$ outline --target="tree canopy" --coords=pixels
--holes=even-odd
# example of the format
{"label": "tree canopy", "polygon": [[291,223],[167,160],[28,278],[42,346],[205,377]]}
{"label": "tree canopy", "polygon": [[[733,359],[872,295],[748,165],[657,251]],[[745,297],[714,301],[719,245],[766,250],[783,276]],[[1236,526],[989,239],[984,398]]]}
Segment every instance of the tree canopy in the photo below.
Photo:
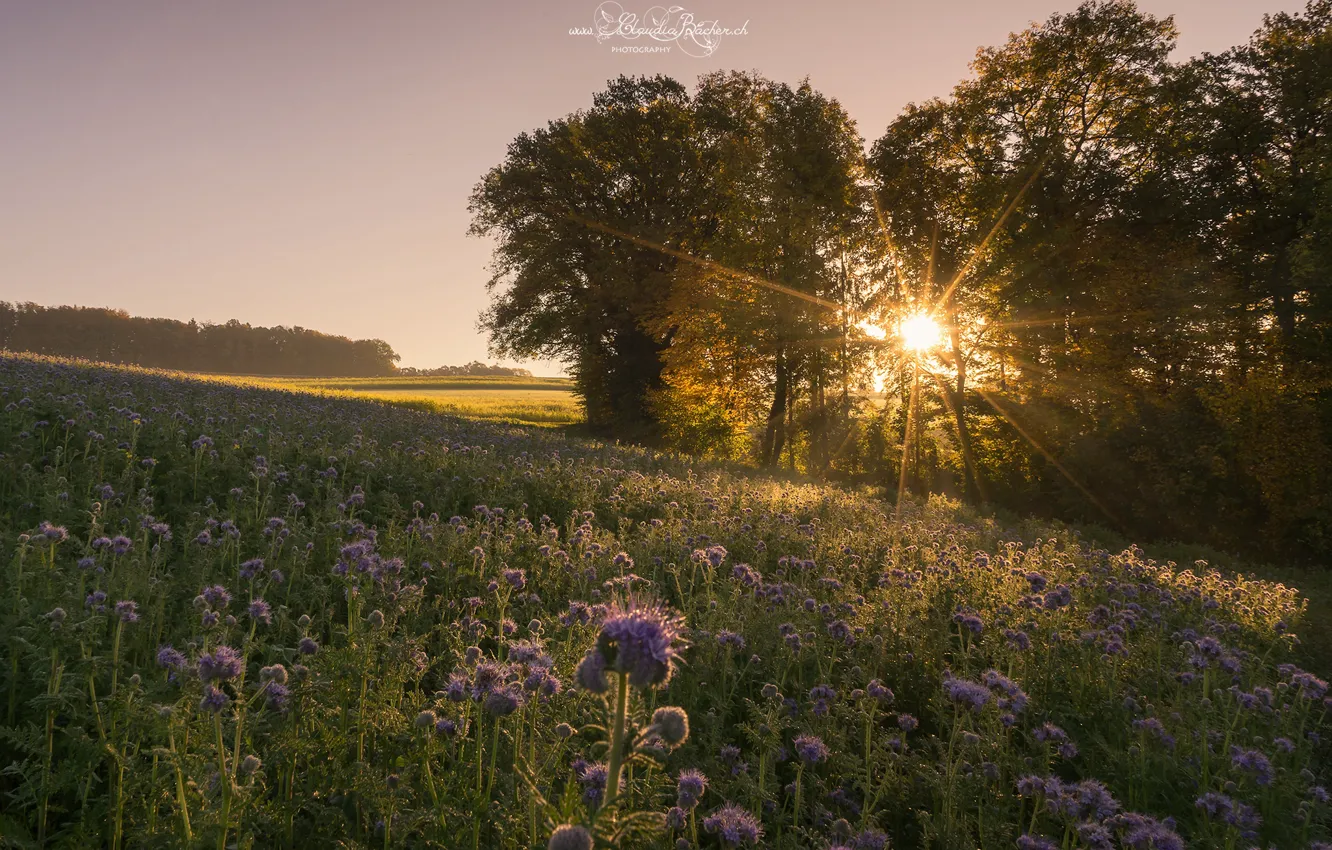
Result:
{"label": "tree canopy", "polygon": [[[474,231],[497,241],[492,307],[482,321],[499,353],[560,358],[571,364],[593,426],[609,434],[900,490],[950,492],[1019,509],[1094,521],[1142,534],[1203,540],[1238,549],[1325,555],[1332,547],[1332,345],[1328,345],[1332,282],[1332,0],[1312,0],[1302,13],[1267,16],[1248,43],[1219,54],[1172,62],[1176,26],[1124,2],[1092,0],[979,51],[968,76],[946,96],[910,106],[868,148],[840,103],[804,82],[789,86],[748,72],[704,75],[693,90],[663,77],[613,80],[588,109],[521,136],[473,193]],[[936,345],[908,346],[899,326],[919,315],[942,328]]]}

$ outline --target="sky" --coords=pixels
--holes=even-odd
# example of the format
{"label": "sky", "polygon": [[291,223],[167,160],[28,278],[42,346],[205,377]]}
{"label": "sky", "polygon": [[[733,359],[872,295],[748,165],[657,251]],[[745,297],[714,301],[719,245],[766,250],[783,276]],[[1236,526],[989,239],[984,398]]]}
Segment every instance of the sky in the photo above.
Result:
{"label": "sky", "polygon": [[[692,84],[698,75],[721,69],[753,70],[786,83],[803,79],[840,100],[871,142],[908,103],[945,95],[963,78],[978,47],[1001,44],[1009,33],[1077,5],[1076,0],[671,0],[699,19],[746,32],[722,37],[711,56],[612,52],[613,47],[648,43],[570,35],[570,28],[591,27],[598,0],[0,0],[0,300],[121,308],[135,315],[290,326],[390,342],[406,365],[424,367],[491,359],[476,320],[486,305],[491,242],[467,235],[469,192],[516,135],[591,104],[592,95],[618,74],[665,73]],[[1174,17],[1180,32],[1176,60],[1245,42],[1266,13],[1303,9],[1292,0],[1138,0],[1141,10]],[[525,363],[538,374],[559,374],[559,363]],[[652,4],[621,0],[623,12],[645,14]]]}

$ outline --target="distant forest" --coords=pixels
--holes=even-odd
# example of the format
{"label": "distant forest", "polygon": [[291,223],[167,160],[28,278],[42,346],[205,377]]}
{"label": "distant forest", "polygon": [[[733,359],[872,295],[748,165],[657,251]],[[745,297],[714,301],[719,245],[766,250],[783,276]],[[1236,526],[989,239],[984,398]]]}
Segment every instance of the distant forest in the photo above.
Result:
{"label": "distant forest", "polygon": [[529,369],[488,364],[478,361],[473,361],[461,366],[443,366],[432,368],[403,367],[398,369],[397,374],[406,376],[425,377],[457,377],[461,376],[484,377],[533,377]]}
{"label": "distant forest", "polygon": [[298,327],[256,327],[233,319],[221,325],[159,318],[133,317],[123,310],[68,306],[47,307],[31,303],[0,302],[0,349],[79,358],[148,367],[237,374],[348,377],[394,375],[399,356],[387,342],[378,339],[355,340]]}

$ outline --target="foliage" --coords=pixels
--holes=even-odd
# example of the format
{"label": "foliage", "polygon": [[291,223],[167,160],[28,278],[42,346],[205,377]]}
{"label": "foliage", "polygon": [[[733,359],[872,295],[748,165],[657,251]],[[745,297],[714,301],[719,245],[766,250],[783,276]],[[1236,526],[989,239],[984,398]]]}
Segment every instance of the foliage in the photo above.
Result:
{"label": "foliage", "polygon": [[[692,95],[662,79],[615,82],[584,112],[516,141],[506,162],[477,189],[477,230],[500,237],[495,305],[486,322],[500,351],[565,357],[578,371],[591,421],[620,436],[652,435],[674,449],[901,489],[959,494],[969,501],[1111,524],[1133,534],[1201,541],[1253,554],[1325,559],[1332,544],[1332,324],[1332,126],[1332,2],[1311,0],[1302,13],[1269,15],[1246,46],[1174,63],[1175,25],[1121,0],[1089,0],[979,52],[971,72],[949,95],[906,107],[864,156],[856,126],[834,98],[736,71],[704,75]],[[943,343],[917,355],[900,344],[898,323],[921,312],[943,325]],[[623,429],[597,410],[625,397],[637,404],[634,428]],[[612,386],[602,343],[636,339],[635,358],[617,357]],[[647,186],[660,174],[697,174],[685,189]],[[592,201],[602,196],[618,199],[613,216]],[[626,96],[642,108],[615,112]]]}
{"label": "foliage", "polygon": [[515,138],[503,164],[491,170],[472,193],[473,233],[496,238],[492,306],[481,319],[498,354],[561,359],[569,364],[592,426],[630,437],[650,435],[655,429],[648,408],[648,394],[660,384],[662,342],[647,334],[642,321],[661,301],[675,259],[650,245],[689,249],[686,240],[706,194],[713,169],[695,141],[687,91],[679,83],[664,77],[633,79],[620,77],[594,98],[593,107]]}

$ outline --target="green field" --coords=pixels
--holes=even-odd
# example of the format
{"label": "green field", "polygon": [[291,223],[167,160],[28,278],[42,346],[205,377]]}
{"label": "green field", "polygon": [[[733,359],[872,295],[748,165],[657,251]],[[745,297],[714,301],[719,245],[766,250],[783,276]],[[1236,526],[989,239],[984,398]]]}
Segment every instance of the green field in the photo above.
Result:
{"label": "green field", "polygon": [[316,392],[333,395],[371,398],[403,406],[478,419],[554,427],[582,422],[584,417],[580,401],[574,394],[572,382],[566,378],[496,377],[394,377],[372,378],[248,378],[232,377],[227,379],[246,384]]}

